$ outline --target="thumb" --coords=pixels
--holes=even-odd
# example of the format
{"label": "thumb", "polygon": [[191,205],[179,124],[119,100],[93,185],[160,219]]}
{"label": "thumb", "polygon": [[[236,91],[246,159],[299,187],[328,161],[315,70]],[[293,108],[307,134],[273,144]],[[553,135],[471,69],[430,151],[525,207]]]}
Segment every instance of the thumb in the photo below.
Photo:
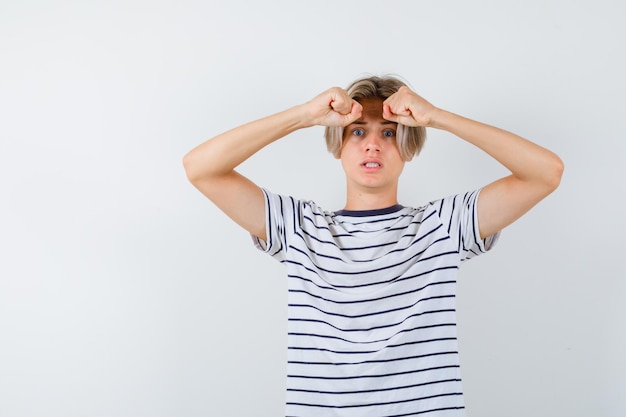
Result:
{"label": "thumb", "polygon": [[383,103],[383,118],[390,121],[398,123],[397,122],[397,116],[392,113],[389,105]]}
{"label": "thumb", "polygon": [[350,124],[361,117],[362,113],[362,105],[356,101],[352,99],[352,105],[349,113],[344,115],[344,122],[345,122],[344,126]]}
{"label": "thumb", "polygon": [[334,118],[336,125],[345,127],[361,117],[362,113],[362,105],[352,99],[352,103],[348,105],[351,107],[346,107],[346,113],[341,113],[337,111],[334,111]]}
{"label": "thumb", "polygon": [[411,111],[409,108],[404,108],[398,111],[399,110],[392,111],[391,107],[387,104],[383,104],[383,118],[390,121],[400,124],[410,126],[415,126],[416,124]]}

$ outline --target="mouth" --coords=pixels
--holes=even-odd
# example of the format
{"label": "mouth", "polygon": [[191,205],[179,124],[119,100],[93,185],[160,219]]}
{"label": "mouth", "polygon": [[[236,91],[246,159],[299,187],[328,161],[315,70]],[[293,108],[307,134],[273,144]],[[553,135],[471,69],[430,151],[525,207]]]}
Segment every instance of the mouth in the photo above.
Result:
{"label": "mouth", "polygon": [[366,170],[370,171],[374,171],[378,170],[382,168],[382,163],[378,160],[377,160],[370,159],[363,162],[362,162],[361,166]]}

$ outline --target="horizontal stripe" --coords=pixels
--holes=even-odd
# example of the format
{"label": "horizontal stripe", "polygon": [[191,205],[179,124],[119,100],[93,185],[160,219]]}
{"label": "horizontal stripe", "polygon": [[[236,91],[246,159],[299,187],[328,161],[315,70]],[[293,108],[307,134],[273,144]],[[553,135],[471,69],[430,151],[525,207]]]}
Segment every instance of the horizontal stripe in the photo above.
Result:
{"label": "horizontal stripe", "polygon": [[[334,350],[326,348],[309,347],[295,346],[288,346],[289,350],[316,351],[333,353],[338,354],[356,355],[357,354],[370,354],[380,352],[380,350],[368,351],[344,351]],[[385,346],[384,349],[403,347],[421,344],[438,342],[445,341],[457,340],[457,337],[450,337],[448,338],[439,338],[423,340],[415,341],[392,345]]]}
{"label": "horizontal stripe", "polygon": [[288,388],[287,391],[300,392],[320,394],[339,395],[346,394],[359,394],[392,391],[413,388],[444,383],[451,382],[461,382],[461,379],[446,379],[448,380],[432,381],[423,383],[408,385],[391,387],[379,389],[360,390],[352,391],[318,391],[314,390],[298,389]]}
{"label": "horizontal stripe", "polygon": [[379,374],[371,374],[352,376],[347,376],[337,377],[320,375],[304,374],[288,374],[287,377],[297,379],[309,379],[332,380],[353,380],[357,379],[380,378],[386,378],[396,376],[404,376],[419,373],[436,371],[459,368],[459,364],[455,364],[451,365],[447,365],[417,369],[391,373]]}
{"label": "horizontal stripe", "polygon": [[295,308],[309,308],[317,311],[325,315],[338,317],[349,318],[353,319],[367,317],[390,313],[407,310],[412,308],[421,303],[428,301],[441,299],[448,298],[454,298],[454,295],[439,295],[441,296],[436,296],[421,298],[413,304],[380,311],[375,311],[367,313],[355,315],[336,313],[323,310],[314,305],[304,304],[288,304],[288,307]]}
{"label": "horizontal stripe", "polygon": [[400,414],[396,414],[385,416],[381,416],[384,417],[407,417],[421,415],[436,412],[448,411],[465,409],[465,407],[463,406],[459,406],[457,407],[444,407],[413,412]]}
{"label": "horizontal stripe", "polygon": [[[438,271],[451,270],[455,270],[459,267],[455,265],[450,265],[448,266],[443,266],[407,276],[398,276],[388,279],[368,283],[353,285],[343,285],[337,284],[332,287],[325,287],[320,286],[318,287],[326,289],[341,288],[360,288],[386,284],[394,282],[401,282],[405,280],[421,277]],[[289,264],[301,266],[306,270],[312,272],[317,272],[300,263],[292,261],[285,261]],[[315,284],[312,280],[296,275],[290,273],[289,277],[303,279]]]}
{"label": "horizontal stripe", "polygon": [[[408,413],[388,415],[380,416],[381,417],[406,417],[415,416],[437,412],[448,411],[461,410],[465,408],[464,406],[459,406],[457,407],[444,407],[432,409],[422,410]],[[286,417],[304,417],[302,416],[290,415],[286,415]],[[369,417],[374,417],[373,415]]]}
{"label": "horizontal stripe", "polygon": [[436,352],[427,354],[385,359],[381,359],[369,360],[357,362],[318,362],[296,361],[288,361],[289,364],[311,365],[314,366],[321,365],[344,366],[350,366],[367,364],[384,363],[409,360],[421,359],[429,357],[439,356],[454,355],[458,355],[458,352],[454,351],[447,352]]}
{"label": "horizontal stripe", "polygon": [[412,328],[400,330],[400,331],[386,338],[364,342],[355,341],[335,336],[328,335],[324,335],[308,333],[288,332],[288,335],[293,336],[303,336],[317,338],[324,338],[338,340],[348,342],[354,344],[367,344],[378,343],[388,341],[397,336],[403,333],[407,333],[427,329],[431,329],[441,327],[454,327],[457,325],[453,323],[442,323],[440,324],[433,324],[425,326],[420,326]]}
{"label": "horizontal stripe", "polygon": [[392,299],[398,297],[418,293],[426,289],[437,286],[442,285],[456,284],[456,281],[447,280],[449,281],[431,282],[421,287],[410,290],[400,292],[386,295],[374,298],[355,299],[345,300],[337,300],[317,295],[305,290],[299,289],[291,289],[287,291],[292,294],[304,294],[318,300],[335,304],[345,305],[366,303]]}
{"label": "horizontal stripe", "polygon": [[419,317],[424,315],[441,313],[450,312],[455,312],[455,309],[444,309],[438,310],[428,311],[417,313],[411,315],[398,322],[382,325],[374,326],[366,328],[360,328],[356,329],[352,328],[340,328],[328,322],[322,320],[302,318],[288,318],[288,322],[310,322],[323,324],[343,332],[361,332],[389,328],[398,326],[403,323],[412,318]]}
{"label": "horizontal stripe", "polygon": [[390,405],[421,401],[442,397],[453,396],[462,396],[462,393],[458,392],[454,392],[452,393],[447,393],[428,396],[418,398],[414,398],[403,400],[385,402],[342,405],[311,404],[303,403],[287,402],[288,405],[293,405],[309,407],[326,408],[357,408],[378,406],[385,405]]}

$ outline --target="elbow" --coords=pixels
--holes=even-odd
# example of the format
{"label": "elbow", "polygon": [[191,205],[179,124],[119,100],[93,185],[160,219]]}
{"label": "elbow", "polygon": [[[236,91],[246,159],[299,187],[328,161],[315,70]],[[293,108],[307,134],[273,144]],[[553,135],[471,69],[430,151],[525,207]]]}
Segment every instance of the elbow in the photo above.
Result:
{"label": "elbow", "polygon": [[191,151],[183,157],[183,165],[187,179],[193,184],[199,179],[199,175],[197,167],[197,163],[195,162]]}
{"label": "elbow", "polygon": [[228,175],[228,172],[223,172],[219,170],[215,169],[215,162],[207,160],[205,155],[199,154],[193,150],[184,156],[182,161],[186,176],[189,182],[197,188],[200,187],[206,188],[210,184],[223,177]]}
{"label": "elbow", "polygon": [[556,155],[554,155],[551,162],[548,170],[546,170],[545,183],[550,192],[555,191],[559,186],[561,182],[562,177],[564,170],[564,162]]}

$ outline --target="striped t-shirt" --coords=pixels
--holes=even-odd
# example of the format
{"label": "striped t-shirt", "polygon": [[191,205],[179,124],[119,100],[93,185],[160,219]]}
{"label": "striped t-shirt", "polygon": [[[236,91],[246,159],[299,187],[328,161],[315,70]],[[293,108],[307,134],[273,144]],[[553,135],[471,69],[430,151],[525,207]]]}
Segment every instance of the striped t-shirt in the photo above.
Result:
{"label": "striped t-shirt", "polygon": [[327,212],[311,202],[273,194],[264,189],[266,201],[267,242],[255,238],[256,245],[286,266],[288,281],[288,350],[286,416],[311,417],[337,416],[354,417],[413,416],[418,415],[456,417],[465,416],[457,342],[455,300],[457,274],[461,262],[488,250],[496,241],[498,234],[481,241],[477,223],[476,202],[479,191],[442,199],[419,208],[412,208],[399,205],[380,210]]}

